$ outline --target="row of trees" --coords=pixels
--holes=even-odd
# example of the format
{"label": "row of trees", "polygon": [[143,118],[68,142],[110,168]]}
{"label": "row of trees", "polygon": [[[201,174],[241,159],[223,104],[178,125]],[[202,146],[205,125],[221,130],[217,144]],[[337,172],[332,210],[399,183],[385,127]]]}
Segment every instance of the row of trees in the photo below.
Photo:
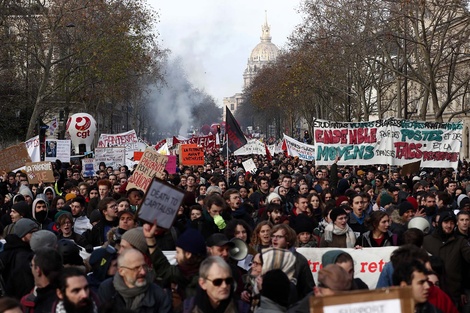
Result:
{"label": "row of trees", "polygon": [[[3,121],[0,125],[0,144],[32,137],[41,119],[60,117],[64,125],[70,113],[83,111],[91,114],[97,119],[99,131],[113,133],[134,128],[143,136],[156,133],[158,127],[155,107],[160,105],[154,96],[173,82],[164,80],[169,72],[168,65],[169,51],[162,48],[157,44],[157,33],[158,14],[142,0],[0,0],[0,109]],[[203,92],[196,92],[198,100],[188,99],[196,112],[215,106],[215,101]],[[197,113],[201,120],[194,123],[202,125],[210,114]],[[176,102],[177,94],[167,100]],[[187,90],[193,88],[188,81]],[[169,115],[170,111],[161,113]]]}
{"label": "row of trees", "polygon": [[439,121],[448,120],[469,110],[470,104],[468,100],[470,75],[470,15],[468,9],[469,1],[457,0],[401,0],[397,1],[353,0],[309,0],[304,2],[299,11],[303,16],[303,21],[293,32],[287,48],[275,62],[261,70],[249,88],[244,91],[245,102],[238,116],[241,121],[253,121],[262,127],[275,121],[278,126],[278,135],[283,131],[291,134],[300,119],[304,117],[311,131],[314,118],[347,121],[368,120],[371,116],[384,117],[392,115],[397,117]]}

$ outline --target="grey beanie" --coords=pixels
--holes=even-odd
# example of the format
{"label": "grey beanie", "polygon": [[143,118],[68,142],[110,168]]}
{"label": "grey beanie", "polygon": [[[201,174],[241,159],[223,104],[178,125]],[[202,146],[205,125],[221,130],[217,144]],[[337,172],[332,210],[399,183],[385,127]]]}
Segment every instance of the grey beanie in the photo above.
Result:
{"label": "grey beanie", "polygon": [[143,229],[142,227],[139,227],[128,230],[122,235],[121,240],[125,240],[131,244],[134,247],[145,255],[149,254],[148,253],[148,249],[146,240],[143,233]]}
{"label": "grey beanie", "polygon": [[33,231],[34,230],[38,230],[39,228],[38,224],[34,221],[30,219],[26,218],[22,218],[15,223],[14,228],[14,232],[18,237],[22,238],[27,234]]}
{"label": "grey beanie", "polygon": [[47,230],[40,230],[38,231],[33,233],[30,242],[31,249],[35,252],[37,249],[44,248],[51,248],[56,249],[58,240],[56,235],[51,231]]}

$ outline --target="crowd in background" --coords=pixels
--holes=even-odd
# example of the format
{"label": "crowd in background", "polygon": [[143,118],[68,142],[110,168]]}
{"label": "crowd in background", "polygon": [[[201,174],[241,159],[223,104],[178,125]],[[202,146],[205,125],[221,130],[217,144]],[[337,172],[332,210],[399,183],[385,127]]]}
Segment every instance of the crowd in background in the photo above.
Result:
{"label": "crowd in background", "polygon": [[[403,173],[402,168],[386,166],[338,166],[336,159],[330,166],[316,166],[310,162],[280,155],[269,158],[258,156],[224,158],[218,154],[209,154],[204,166],[178,166],[175,174],[165,173],[165,180],[184,191],[184,198],[171,228],[166,230],[139,220],[136,214],[145,196],[143,191],[126,187],[133,170],[124,165],[117,169],[101,164],[95,176],[83,177],[80,164],[53,163],[55,182],[30,185],[24,172],[3,173],[0,185],[1,226],[4,242],[0,256],[0,309],[9,302],[12,310],[20,303],[24,312],[238,312],[308,312],[308,297],[332,294],[339,291],[373,288],[354,276],[354,260],[340,248],[356,248],[398,246],[381,275],[377,287],[412,285],[419,312],[469,312],[470,286],[468,227],[470,222],[470,174],[467,161],[459,162],[459,169],[422,169],[415,173]],[[315,284],[309,263],[303,255],[295,250],[299,247],[322,247],[339,248],[323,255],[323,267]],[[233,237],[246,243],[247,255],[238,260],[233,254],[233,247],[239,247]],[[256,171],[246,172],[241,162],[252,157],[257,167]],[[167,260],[164,250],[176,250],[176,266]]]}

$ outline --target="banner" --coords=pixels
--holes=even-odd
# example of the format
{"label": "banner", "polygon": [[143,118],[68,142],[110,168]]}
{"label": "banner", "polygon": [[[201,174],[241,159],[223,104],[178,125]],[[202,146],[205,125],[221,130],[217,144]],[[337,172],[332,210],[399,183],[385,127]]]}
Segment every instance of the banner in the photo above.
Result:
{"label": "banner", "polygon": [[155,176],[160,179],[164,178],[164,173],[165,167],[168,161],[168,156],[162,155],[156,152],[153,146],[146,149],[142,158],[131,176],[128,181],[127,187],[126,189],[136,188],[146,192],[149,185]]}
{"label": "banner", "polygon": [[41,161],[40,156],[40,148],[39,135],[29,139],[25,142],[26,148],[30,157],[32,162],[39,162]]}
{"label": "banner", "polygon": [[46,139],[45,144],[46,144],[45,161],[49,161],[54,162],[58,159],[62,162],[70,163],[71,153],[71,140],[66,140]]}
{"label": "banner", "polygon": [[450,167],[457,168],[462,140],[462,132],[463,126],[461,122],[450,123],[427,122],[404,120],[393,118],[367,122],[348,123],[319,120],[314,120],[314,134],[316,155],[315,160],[317,165],[329,165],[338,155],[340,159],[338,165],[345,165],[389,164],[402,166],[406,164],[421,161],[421,167],[439,167],[446,168]]}
{"label": "banner", "polygon": [[[168,143],[168,148],[170,148],[175,145],[180,144],[195,144],[204,148],[205,152],[211,152],[215,150],[217,150],[219,143],[216,135],[209,135],[205,136],[196,136],[186,139],[181,139],[173,136],[172,145],[169,144],[167,139],[165,143]],[[161,142],[157,144],[160,148],[166,144]]]}
{"label": "banner", "polygon": [[227,141],[228,149],[233,152],[240,148],[247,143],[247,139],[245,137],[238,124],[228,107],[226,106],[226,126]]}
{"label": "banner", "polygon": [[165,170],[170,174],[176,174],[176,170],[177,164],[176,159],[178,158],[174,155],[169,155],[168,157],[168,161],[165,167]]}
{"label": "banner", "polygon": [[29,155],[24,142],[10,147],[0,151],[0,171],[4,171],[9,172],[16,169],[23,167],[27,162],[31,162],[31,159]]}
{"label": "banner", "polygon": [[283,138],[286,144],[288,154],[293,157],[300,157],[298,158],[302,160],[313,161],[315,158],[315,147],[298,141],[284,134],[284,138]]}
{"label": "banner", "polygon": [[333,248],[298,248],[295,250],[306,257],[311,268],[315,281],[317,282],[318,271],[322,268],[321,259],[324,253],[331,250],[342,250],[348,253],[352,256],[354,263],[354,278],[361,278],[369,287],[369,289],[375,289],[379,277],[385,264],[390,261],[390,256],[393,251],[399,247],[394,246],[392,247],[368,248],[359,249]]}
{"label": "banner", "polygon": [[100,135],[97,147],[117,147],[115,146],[125,147],[127,151],[133,151],[137,150],[137,144],[139,141],[137,136],[135,130],[132,130],[127,132],[116,134],[102,134]]}
{"label": "banner", "polygon": [[188,144],[184,145],[180,146],[179,158],[179,162],[180,164],[189,166],[196,165],[204,165],[204,148],[202,147],[198,147],[197,145],[193,144]]}
{"label": "banner", "polygon": [[266,155],[266,148],[264,143],[257,139],[252,139],[248,140],[247,144],[243,146],[239,149],[234,152],[234,155],[238,156],[239,155],[252,155],[250,154],[259,155]]}
{"label": "banner", "polygon": [[257,168],[255,164],[253,159],[251,158],[247,160],[242,162],[242,164],[245,170],[245,172],[250,172],[254,174],[257,170]]}
{"label": "banner", "polygon": [[95,168],[99,168],[99,163],[104,162],[108,166],[114,167],[112,169],[117,169],[121,166],[125,164],[125,159],[126,151],[125,147],[107,147],[105,148],[95,148],[95,156],[94,160]]}
{"label": "banner", "polygon": [[25,168],[29,184],[37,184],[41,182],[50,183],[54,183],[55,181],[53,170],[51,162],[33,162],[31,163],[26,163]]}

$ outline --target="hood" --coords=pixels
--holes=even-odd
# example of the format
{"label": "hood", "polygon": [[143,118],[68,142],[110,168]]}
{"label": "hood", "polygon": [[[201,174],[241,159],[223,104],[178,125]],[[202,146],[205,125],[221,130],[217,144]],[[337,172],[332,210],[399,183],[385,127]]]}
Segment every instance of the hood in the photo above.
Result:
{"label": "hood", "polygon": [[392,211],[390,215],[390,218],[392,222],[403,225],[405,224],[402,218],[399,214],[399,211],[400,210],[396,209]]}
{"label": "hood", "polygon": [[19,189],[18,193],[23,195],[24,196],[28,195],[29,196],[30,196],[32,200],[34,197],[32,192],[30,188],[24,185],[22,185]]}
{"label": "hood", "polygon": [[[46,212],[47,214],[49,210],[49,206],[47,201],[43,199],[39,198],[38,198],[33,201],[31,213],[32,213],[32,217],[36,220],[37,220],[35,210],[35,206],[36,208],[37,203],[42,201],[43,202],[46,204]],[[37,221],[41,223],[45,221]],[[47,215],[46,213],[46,217],[47,219]]]}
{"label": "hood", "polygon": [[53,198],[57,197],[56,196],[56,193],[53,187],[51,186],[49,186],[45,188],[43,192],[43,193],[45,197],[46,191],[50,190],[53,194]]}

